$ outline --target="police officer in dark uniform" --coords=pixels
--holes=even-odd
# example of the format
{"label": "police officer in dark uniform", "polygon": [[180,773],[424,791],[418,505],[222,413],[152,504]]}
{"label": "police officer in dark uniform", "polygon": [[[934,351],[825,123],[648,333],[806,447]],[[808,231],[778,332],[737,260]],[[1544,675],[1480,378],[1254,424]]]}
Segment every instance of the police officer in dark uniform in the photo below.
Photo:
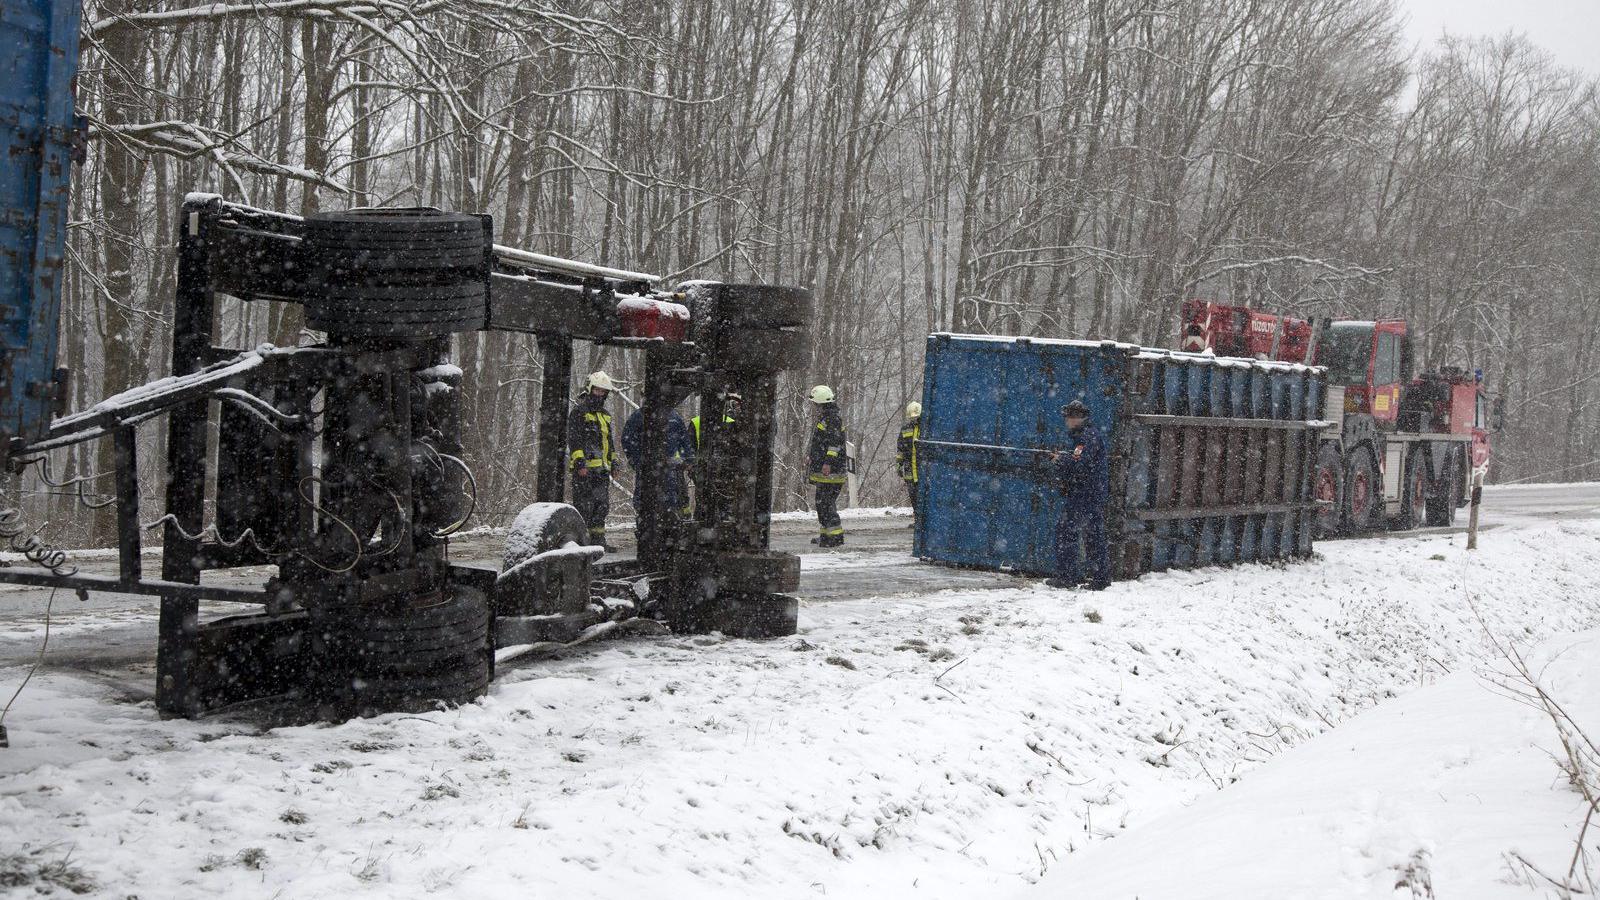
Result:
{"label": "police officer in dark uniform", "polygon": [[1105,508],[1109,498],[1108,458],[1102,434],[1089,420],[1089,411],[1081,401],[1075,400],[1062,408],[1068,431],[1067,447],[1052,454],[1058,480],[1062,487],[1063,501],[1056,531],[1057,576],[1045,582],[1051,587],[1072,588],[1086,581],[1089,590],[1102,590],[1110,584],[1109,551],[1105,527]]}
{"label": "police officer in dark uniform", "polygon": [[[697,446],[691,439],[688,426],[677,410],[668,410],[666,421],[665,446],[666,462],[660,487],[667,508],[685,516],[689,513],[689,495],[685,475],[686,469],[693,463]],[[644,466],[646,449],[643,445],[643,409],[634,411],[626,420],[621,435],[622,448],[631,468],[637,473]],[[640,506],[639,483],[636,478],[634,492],[635,509]]]}
{"label": "police officer in dark uniform", "polygon": [[819,384],[811,389],[809,397],[816,411],[816,421],[811,434],[808,451],[808,479],[815,487],[815,502],[821,535],[811,542],[823,547],[836,547],[844,544],[844,531],[837,506],[839,496],[846,483],[848,462],[846,450],[846,437],[832,388]]}
{"label": "police officer in dark uniform", "polygon": [[605,408],[606,401],[615,386],[609,375],[602,370],[589,375],[585,393],[573,404],[568,421],[568,441],[572,482],[572,503],[587,524],[589,543],[612,549],[605,541],[605,526],[609,508],[609,484],[611,471],[615,464],[615,443],[613,439],[612,416]]}

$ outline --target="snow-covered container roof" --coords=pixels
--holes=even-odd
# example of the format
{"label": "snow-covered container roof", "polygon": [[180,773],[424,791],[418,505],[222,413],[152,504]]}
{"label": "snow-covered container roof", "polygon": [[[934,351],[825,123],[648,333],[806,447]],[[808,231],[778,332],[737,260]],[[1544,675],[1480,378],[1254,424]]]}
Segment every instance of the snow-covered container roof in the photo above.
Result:
{"label": "snow-covered container roof", "polygon": [[973,341],[1114,350],[1135,355],[1141,359],[1166,359],[1185,363],[1232,368],[1246,368],[1268,371],[1302,373],[1323,373],[1324,367],[1298,363],[1237,357],[1218,356],[1210,350],[1195,352],[1146,347],[1124,342],[1107,340],[1099,341],[1092,340],[971,334],[948,332],[936,332],[929,336]]}

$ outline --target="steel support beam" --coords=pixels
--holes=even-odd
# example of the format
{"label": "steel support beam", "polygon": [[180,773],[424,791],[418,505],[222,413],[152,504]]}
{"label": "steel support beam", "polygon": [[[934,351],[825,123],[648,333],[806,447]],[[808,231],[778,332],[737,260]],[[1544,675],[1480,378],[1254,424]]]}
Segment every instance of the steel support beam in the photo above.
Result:
{"label": "steel support beam", "polygon": [[555,335],[541,335],[538,339],[543,368],[536,452],[536,499],[540,502],[562,502],[564,498],[568,448],[567,444],[566,421],[573,361],[571,338]]}
{"label": "steel support beam", "polygon": [[135,428],[125,426],[115,431],[113,449],[115,469],[119,570],[121,581],[136,582],[142,577],[140,512]]}
{"label": "steel support beam", "polygon": [[[163,535],[162,581],[183,584],[199,584],[201,550],[199,541],[185,537],[183,525],[196,535],[202,528],[207,467],[207,422],[210,402],[177,406],[168,418],[166,450],[166,510],[170,517]],[[188,203],[182,208],[173,327],[171,371],[174,376],[190,375],[205,366],[212,348],[216,308],[209,270],[208,238],[210,223],[205,203]],[[156,705],[162,714],[191,717],[203,712],[195,674],[198,658],[198,595],[176,588],[161,593],[158,633]]]}

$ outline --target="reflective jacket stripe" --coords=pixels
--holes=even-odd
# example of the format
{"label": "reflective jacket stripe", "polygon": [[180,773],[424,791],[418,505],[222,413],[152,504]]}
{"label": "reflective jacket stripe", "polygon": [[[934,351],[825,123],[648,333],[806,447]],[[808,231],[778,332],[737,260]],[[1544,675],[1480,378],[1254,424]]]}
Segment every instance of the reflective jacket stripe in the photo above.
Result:
{"label": "reflective jacket stripe", "polygon": [[597,410],[581,401],[574,408],[569,419],[568,440],[571,451],[569,466],[574,469],[581,467],[590,469],[609,470],[615,466],[615,449],[612,443],[612,416],[602,409]]}
{"label": "reflective jacket stripe", "polygon": [[919,474],[919,464],[916,443],[920,436],[920,418],[906,422],[899,435],[896,458],[898,471],[903,480],[910,482],[918,481]]}

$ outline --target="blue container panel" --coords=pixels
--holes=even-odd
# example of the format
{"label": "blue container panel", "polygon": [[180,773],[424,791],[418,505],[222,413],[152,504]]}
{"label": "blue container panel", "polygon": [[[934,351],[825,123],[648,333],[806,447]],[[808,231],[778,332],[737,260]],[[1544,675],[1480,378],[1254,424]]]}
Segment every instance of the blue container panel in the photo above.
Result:
{"label": "blue container panel", "polygon": [[1255,561],[1260,559],[1259,529],[1259,516],[1242,516],[1241,531],[1239,542],[1239,556],[1242,561]]}
{"label": "blue container panel", "polygon": [[1008,568],[1025,572],[1048,573],[1055,570],[1054,525],[1061,511],[1055,492],[1040,489],[1043,478],[1017,471],[984,471],[992,461],[975,452],[946,455],[935,452],[922,458],[919,498],[923,512],[917,523],[917,554],[949,563],[987,568]]}
{"label": "blue container panel", "polygon": [[1220,417],[1229,415],[1229,411],[1227,401],[1232,370],[1224,368],[1212,368],[1210,372],[1209,387],[1205,414]]}
{"label": "blue container panel", "polygon": [[1249,396],[1250,372],[1241,370],[1234,373],[1230,382],[1229,411],[1230,416],[1241,418],[1251,418],[1251,413],[1248,400]]}
{"label": "blue container panel", "polygon": [[[1073,399],[1083,400],[1120,464],[1120,493],[1109,499],[1108,526],[1122,535],[1115,556],[1151,570],[1276,559],[1310,553],[1310,512],[1242,512],[1240,507],[1289,503],[1302,499],[1306,448],[1316,445],[1303,431],[1243,427],[1237,419],[1305,420],[1319,412],[1320,382],[1308,373],[1227,360],[1132,352],[1116,345],[935,335],[929,341],[924,386],[921,503],[916,542],[918,556],[954,564],[1037,573],[1054,571],[1054,525],[1061,509],[1048,453],[1067,444],[1060,406]],[[1176,422],[1142,422],[1137,413],[1201,418]],[[1208,424],[1207,416],[1234,422]]]}
{"label": "blue container panel", "polygon": [[1268,378],[1268,373],[1261,371],[1252,371],[1250,377],[1250,418],[1270,418],[1270,404]]}
{"label": "blue container panel", "polygon": [[924,436],[925,440],[1003,448],[1051,450],[1061,447],[1067,436],[1060,408],[1072,400],[1080,400],[1089,408],[1091,420],[1107,434],[1121,413],[1124,391],[1121,351],[1077,343],[991,340],[968,337],[935,336],[930,338],[924,381]]}
{"label": "blue container panel", "polygon": [[1184,366],[1186,383],[1185,402],[1185,412],[1189,415],[1206,415],[1204,399],[1209,381],[1210,367],[1204,367],[1196,365]]}
{"label": "blue container panel", "polygon": [[1164,377],[1164,399],[1165,407],[1162,414],[1179,415],[1186,413],[1186,406],[1183,400],[1186,394],[1186,378],[1187,366],[1175,363],[1168,363],[1162,366]]}
{"label": "blue container panel", "polygon": [[1125,394],[1122,349],[1074,343],[987,340],[971,337],[933,336],[929,341],[923,391],[924,426],[919,497],[924,512],[917,521],[916,554],[948,563],[1040,573],[1055,570],[1054,527],[1059,515],[1059,494],[1048,453],[1066,444],[1066,431],[1060,407],[1075,399],[1084,402],[1094,423],[1108,436],[1119,416]]}
{"label": "blue container panel", "polygon": [[71,88],[77,69],[79,5],[75,0],[0,0],[0,146],[5,162],[0,167],[0,344],[0,438],[42,436],[49,423],[51,404],[48,395],[55,366],[59,302],[70,197],[71,146],[77,127]]}

